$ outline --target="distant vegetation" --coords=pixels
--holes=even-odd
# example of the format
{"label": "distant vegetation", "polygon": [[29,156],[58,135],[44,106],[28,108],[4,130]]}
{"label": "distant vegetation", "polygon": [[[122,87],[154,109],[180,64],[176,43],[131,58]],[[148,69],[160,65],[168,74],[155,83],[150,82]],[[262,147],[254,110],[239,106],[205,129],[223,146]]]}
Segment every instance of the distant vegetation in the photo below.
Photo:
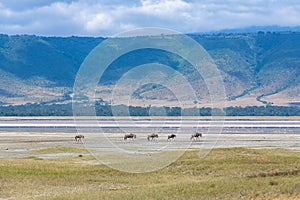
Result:
{"label": "distant vegetation", "polygon": [[[193,108],[183,109],[179,107],[154,107],[158,109],[153,109],[153,107],[128,106],[122,105],[117,106],[113,107],[119,111],[117,113],[113,113],[110,105],[95,105],[97,116],[126,116],[127,114],[126,110],[130,110],[129,111],[130,116],[174,116],[207,116],[216,115],[239,116],[300,116],[300,106],[258,106],[236,107],[228,107],[224,109],[214,108]],[[0,106],[0,116],[73,116],[72,108],[72,104],[55,104],[51,105],[41,104],[25,104],[27,105],[13,106]],[[77,113],[80,115],[86,115],[84,107],[81,114]],[[161,110],[166,111],[162,114]]]}
{"label": "distant vegetation", "polygon": [[[227,33],[204,34],[193,34],[189,35],[206,49],[214,60],[223,77],[228,101],[237,100],[235,105],[240,105],[238,100],[250,94],[254,96],[253,101],[249,101],[248,105],[282,105],[278,101],[274,103],[272,96],[279,94],[279,98],[287,104],[296,102],[300,92],[300,32],[261,32],[234,34]],[[0,34],[0,105],[4,105],[28,103],[66,103],[70,98],[69,94],[72,89],[77,72],[82,62],[92,49],[106,38],[76,37],[43,37],[31,35],[19,35],[11,36]],[[188,81],[193,85],[194,89],[201,98],[206,98],[203,86],[195,79],[199,79],[192,67],[186,62],[177,56],[165,51],[149,49],[141,49],[122,56],[111,64],[100,80],[101,85],[113,85],[125,73],[134,67],[144,64],[154,62],[169,66],[186,76]],[[155,93],[159,88],[148,88],[138,91],[134,94],[136,98],[144,98],[148,95],[152,98],[162,98],[163,92]]]}

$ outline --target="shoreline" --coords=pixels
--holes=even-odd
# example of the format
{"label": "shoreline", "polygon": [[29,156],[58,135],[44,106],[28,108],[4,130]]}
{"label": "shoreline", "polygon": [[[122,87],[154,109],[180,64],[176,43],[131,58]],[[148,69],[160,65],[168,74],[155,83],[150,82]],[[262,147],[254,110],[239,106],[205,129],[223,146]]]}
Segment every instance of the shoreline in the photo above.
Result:
{"label": "shoreline", "polygon": [[276,120],[280,121],[285,120],[289,121],[290,120],[300,120],[300,116],[149,116],[96,116],[0,116],[0,121],[11,120],[76,120],[74,119],[83,120],[95,120],[93,119],[102,120],[111,120],[115,119],[120,120],[126,120],[130,119],[135,120],[163,120],[161,119],[170,120],[180,120],[178,119],[185,120],[219,120],[217,119],[226,120]]}

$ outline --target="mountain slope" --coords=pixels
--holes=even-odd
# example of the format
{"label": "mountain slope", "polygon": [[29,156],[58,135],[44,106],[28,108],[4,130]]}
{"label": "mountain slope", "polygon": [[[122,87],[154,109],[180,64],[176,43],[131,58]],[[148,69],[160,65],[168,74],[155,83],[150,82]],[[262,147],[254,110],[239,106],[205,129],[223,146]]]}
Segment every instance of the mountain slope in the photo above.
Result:
{"label": "mountain slope", "polygon": [[[248,34],[222,34],[206,35],[194,34],[190,36],[202,45],[208,52],[214,60],[222,74],[227,96],[227,105],[260,105],[273,103],[277,105],[285,105],[300,101],[299,93],[300,89],[300,32],[263,33],[259,32]],[[0,35],[0,103],[7,105],[12,104],[37,103],[64,103],[69,102],[76,73],[85,58],[91,50],[104,40],[104,38],[74,37],[44,37],[24,35],[12,36]],[[139,65],[154,62],[160,63],[171,67],[186,76],[201,100],[200,106],[206,106],[209,99],[209,95],[203,80],[199,80],[198,76],[190,65],[182,59],[164,51],[149,49],[137,50],[121,57],[112,63],[100,81],[100,85],[96,96],[110,102],[110,94],[113,86],[123,74]],[[147,105],[154,101],[164,105],[174,105],[174,95],[166,88],[149,84],[134,92],[132,104]],[[195,106],[193,103],[186,106]]]}

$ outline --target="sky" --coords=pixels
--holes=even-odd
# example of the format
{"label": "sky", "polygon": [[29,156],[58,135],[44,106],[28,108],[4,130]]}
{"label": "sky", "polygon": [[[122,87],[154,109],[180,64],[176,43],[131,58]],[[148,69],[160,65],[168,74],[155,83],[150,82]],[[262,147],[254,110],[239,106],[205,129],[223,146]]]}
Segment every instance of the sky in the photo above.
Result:
{"label": "sky", "polygon": [[0,33],[7,34],[30,34],[50,36],[69,36],[73,35],[82,36],[112,36],[124,31],[132,30],[136,28],[151,27],[167,28],[184,33],[206,32],[255,26],[300,26],[300,0],[0,0]]}

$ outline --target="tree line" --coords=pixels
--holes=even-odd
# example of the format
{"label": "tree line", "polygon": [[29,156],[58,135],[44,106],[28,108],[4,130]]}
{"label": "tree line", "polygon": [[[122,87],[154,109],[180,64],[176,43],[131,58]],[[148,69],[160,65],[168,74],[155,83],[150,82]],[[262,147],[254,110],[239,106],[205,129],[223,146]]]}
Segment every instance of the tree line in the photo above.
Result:
{"label": "tree line", "polygon": [[[119,105],[115,106],[108,105],[102,105],[96,104],[93,109],[94,109],[94,113],[98,116],[167,116],[213,116],[221,115],[232,116],[300,116],[300,106],[267,106],[227,107],[223,109],[217,108],[210,108],[206,107],[200,108],[186,108],[174,107],[162,106],[162,107],[146,106],[148,107]],[[73,116],[72,104],[54,104],[50,105],[44,104],[24,104],[26,105],[8,106],[0,106],[0,116]],[[84,106],[78,110],[77,115],[89,115],[91,114],[86,112],[86,106]]]}

